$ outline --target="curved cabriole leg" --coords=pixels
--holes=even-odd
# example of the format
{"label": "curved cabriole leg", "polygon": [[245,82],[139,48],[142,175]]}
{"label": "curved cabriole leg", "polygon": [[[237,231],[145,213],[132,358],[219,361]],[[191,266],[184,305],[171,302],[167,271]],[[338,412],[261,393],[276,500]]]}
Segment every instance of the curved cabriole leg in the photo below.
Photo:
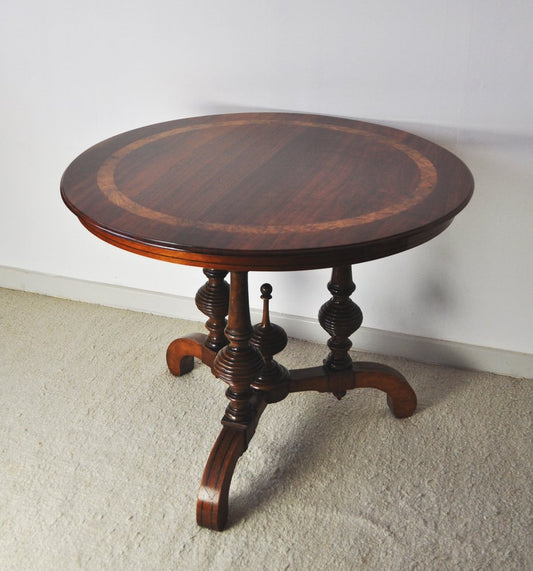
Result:
{"label": "curved cabriole leg", "polygon": [[170,372],[176,376],[181,376],[191,371],[194,366],[194,357],[198,358],[204,363],[211,367],[213,363],[216,353],[208,348],[205,344],[208,338],[205,334],[196,333],[185,337],[174,340],[167,349],[166,356],[167,364]]}
{"label": "curved cabriole leg", "polygon": [[253,436],[259,419],[265,408],[267,403],[263,396],[255,394],[251,399],[253,412],[253,417],[249,425],[245,428],[235,428],[225,423],[213,447],[205,467],[199,491],[196,512],[198,525],[221,532],[226,524],[228,513],[228,501],[231,482],[238,459],[244,452]]}
{"label": "curved cabriole leg", "polygon": [[358,362],[353,365],[355,380],[355,388],[361,388],[365,387],[378,389],[386,393],[388,405],[393,415],[398,418],[405,418],[411,416],[415,411],[417,404],[417,399],[416,394],[403,375],[394,369],[390,367],[376,363],[368,362]]}
{"label": "curved cabriole leg", "polygon": [[372,362],[356,362],[348,369],[340,371],[331,371],[325,366],[290,370],[289,391],[294,392],[307,391],[330,392],[334,394],[344,393],[348,390],[359,388],[373,388],[386,392],[388,405],[394,416],[398,418],[405,418],[410,416],[414,413],[417,403],[416,394],[401,373],[390,367]]}
{"label": "curved cabriole leg", "polygon": [[228,312],[229,294],[229,285],[224,279],[228,271],[205,269],[203,271],[208,280],[198,291],[195,298],[197,308],[209,318],[206,322],[207,334],[194,334],[174,340],[168,347],[166,357],[169,370],[176,376],[181,376],[191,371],[194,366],[194,356],[211,367],[217,352],[228,343],[224,333],[226,322],[225,318]]}
{"label": "curved cabriole leg", "polygon": [[200,526],[219,531],[224,529],[228,513],[228,498],[231,481],[237,461],[246,449],[246,434],[244,430],[237,430],[224,426],[221,431],[208,459],[203,475],[199,492],[196,511],[197,522]]}

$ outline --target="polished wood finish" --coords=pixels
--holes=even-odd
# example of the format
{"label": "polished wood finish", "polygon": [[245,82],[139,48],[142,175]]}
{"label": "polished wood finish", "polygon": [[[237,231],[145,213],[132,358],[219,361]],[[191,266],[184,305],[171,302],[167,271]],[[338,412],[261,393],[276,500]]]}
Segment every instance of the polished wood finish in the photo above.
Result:
{"label": "polished wood finish", "polygon": [[175,376],[181,376],[191,371],[194,366],[194,356],[206,364],[212,368],[216,353],[205,345],[209,337],[204,334],[196,333],[185,337],[174,340],[167,348],[166,357],[168,368]]}
{"label": "polished wood finish", "polygon": [[319,313],[319,323],[331,336],[328,342],[328,346],[331,350],[325,362],[325,366],[334,371],[344,370],[351,366],[352,361],[348,352],[352,345],[349,337],[361,326],[363,317],[361,310],[350,298],[355,289],[355,285],[352,280],[352,266],[342,266],[332,268],[332,277],[327,286],[333,297],[321,307]]}
{"label": "polished wood finish", "polygon": [[262,322],[254,326],[252,337],[250,341],[251,345],[257,349],[262,356],[264,363],[261,371],[257,378],[252,384],[252,388],[266,395],[267,402],[272,403],[283,399],[288,393],[288,381],[289,375],[287,370],[273,359],[274,355],[281,352],[286,346],[288,341],[287,335],[281,327],[270,322],[269,301],[272,297],[272,286],[264,283],[261,288],[261,297],[263,301],[263,309]]}
{"label": "polished wood finish", "polygon": [[191,118],[153,125],[118,135],[96,145],[78,157],[64,173],[60,187],[64,201],[90,231],[110,243],[133,252],[168,261],[222,270],[295,270],[346,265],[390,255],[425,242],[444,230],[472,196],[473,180],[468,168],[450,152],[420,137],[384,126],[333,117],[288,113],[250,113]]}
{"label": "polished wood finish", "polygon": [[253,332],[250,318],[248,294],[248,274],[244,272],[231,272],[230,307],[227,326],[224,333],[230,343],[217,353],[213,366],[213,371],[216,377],[230,385],[226,392],[229,402],[222,422],[231,426],[245,428],[252,419],[253,413],[250,402],[252,394],[251,384],[258,376],[263,366],[263,361],[261,355],[249,342]]}
{"label": "polished wood finish", "polygon": [[205,325],[208,332],[208,337],[205,342],[206,347],[210,349],[216,353],[225,346],[228,342],[224,332],[227,322],[225,318],[228,314],[229,304],[229,284],[224,279],[228,272],[211,269],[203,269],[204,273],[209,280],[198,290],[195,300],[198,309],[209,317]]}
{"label": "polished wood finish", "polygon": [[182,338],[174,340],[167,349],[166,357],[169,370],[178,377],[191,371],[194,366],[194,356],[211,367],[217,352],[228,343],[224,333],[229,302],[229,285],[224,279],[228,272],[218,270],[204,269],[204,273],[209,280],[198,290],[195,300],[197,306],[208,318],[205,325],[209,335],[195,334]]}
{"label": "polished wood finish", "polygon": [[[373,362],[353,362],[348,352],[351,346],[348,336],[360,326],[362,319],[361,309],[348,297],[355,289],[350,266],[333,268],[331,281],[327,284],[332,298],[321,307],[319,314],[321,323],[332,336],[328,344],[331,350],[322,366],[287,371],[272,358],[286,346],[287,338],[284,329],[270,322],[269,307],[272,291],[270,284],[263,284],[261,291],[263,302],[263,314],[261,323],[251,327],[248,305],[247,273],[232,271],[231,280],[229,317],[225,334],[230,343],[218,352],[213,365],[209,351],[204,362],[212,367],[214,374],[230,385],[226,393],[230,402],[222,421],[223,427],[210,455],[204,471],[197,502],[197,521],[199,525],[217,530],[223,530],[227,522],[229,489],[237,461],[246,449],[255,431],[259,419],[267,404],[281,401],[290,393],[306,391],[330,392],[340,400],[348,390],[359,388],[373,388],[386,392],[389,409],[398,418],[410,417],[415,411],[417,402],[416,395],[402,374],[392,368]],[[190,338],[184,338],[180,354],[189,347],[199,359],[206,349],[200,337],[198,345],[190,345]]]}
{"label": "polished wood finish", "polygon": [[213,447],[205,467],[201,482],[196,509],[196,517],[198,525],[222,532],[226,525],[228,514],[228,499],[231,482],[237,461],[246,449],[255,431],[259,419],[267,404],[261,393],[257,393],[252,396],[251,403],[252,416],[244,430],[228,424],[224,425]]}
{"label": "polished wood finish", "polygon": [[[340,399],[350,389],[369,387],[385,392],[391,412],[400,419],[414,414],[417,396],[401,373],[378,363],[352,362],[350,336],[361,326],[362,312],[350,297],[354,291],[351,264],[397,253],[429,240],[444,230],[471,198],[474,180],[463,162],[444,149],[415,135],[387,127],[339,118],[288,113],[251,113],[192,118],[149,126],[112,137],[81,154],[65,171],[61,184],[62,198],[86,228],[107,242],[136,253],[167,261],[203,267],[207,280],[196,296],[197,307],[207,316],[207,334],[195,334],[172,341],[167,350],[168,368],[178,377],[192,370],[196,357],[227,385],[227,405],[220,434],[207,461],[198,495],[197,518],[199,525],[220,531],[227,524],[229,488],[238,459],[247,448],[266,405],[281,400],[291,393],[311,390],[331,393]],[[269,303],[273,289],[267,284],[262,285],[263,319],[252,329],[248,296],[248,272],[252,270],[293,270],[331,267],[330,298],[319,310],[319,323],[329,333],[328,352],[321,366],[288,371],[273,359],[288,343],[284,330],[270,321]],[[223,278],[231,271],[230,286]]]}
{"label": "polished wood finish", "polygon": [[[356,288],[352,280],[352,266],[341,266],[332,268],[332,277],[327,286],[333,297],[321,307],[319,313],[319,323],[331,336],[327,344],[331,351],[324,363],[325,368],[334,371],[342,371],[351,368],[352,360],[348,352],[352,345],[349,337],[361,326],[363,317],[360,308],[349,298]],[[333,393],[339,400],[346,394],[346,390],[342,390]]]}
{"label": "polished wood finish", "polygon": [[373,388],[386,392],[388,405],[395,418],[405,418],[411,416],[416,409],[417,401],[415,393],[403,375],[391,367],[371,362],[355,362],[347,369],[340,371],[333,371],[325,366],[319,367],[290,370],[290,392],[312,391],[325,392],[330,392],[335,395],[357,388]]}

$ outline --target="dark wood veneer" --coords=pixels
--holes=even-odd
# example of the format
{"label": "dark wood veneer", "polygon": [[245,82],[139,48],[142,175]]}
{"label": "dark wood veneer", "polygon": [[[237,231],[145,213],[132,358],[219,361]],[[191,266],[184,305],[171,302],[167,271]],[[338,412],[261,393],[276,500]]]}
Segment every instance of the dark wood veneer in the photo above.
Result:
{"label": "dark wood veneer", "polygon": [[[86,228],[100,238],[124,250],[166,261],[203,267],[207,280],[196,296],[197,307],[207,316],[207,334],[196,333],[170,342],[166,354],[169,370],[178,377],[191,371],[196,357],[227,384],[227,404],[220,433],[206,464],[198,495],[197,518],[199,525],[220,531],[226,525],[230,484],[237,461],[248,446],[266,405],[284,399],[289,393],[312,390],[331,393],[341,399],[350,388],[371,387],[385,392],[391,412],[400,419],[413,415],[417,402],[415,393],[401,373],[378,363],[352,362],[350,337],[362,323],[362,310],[349,298],[354,291],[351,264],[390,255],[418,245],[441,233],[468,202],[473,190],[473,178],[464,164],[447,150],[412,134],[378,125],[331,117],[298,114],[256,113],[192,118],[149,126],[110,138],[80,155],[67,169],[61,181],[61,197]],[[319,310],[319,323],[331,336],[322,366],[288,371],[273,359],[287,344],[286,333],[269,319],[270,284],[260,288],[264,305],[262,322],[251,327],[248,296],[248,272],[252,270],[295,270],[331,267],[330,298]],[[223,279],[230,271],[230,285]]]}
{"label": "dark wood veneer", "polygon": [[443,230],[467,203],[473,190],[473,178],[464,164],[448,151],[422,138],[392,128],[351,120],[303,114],[253,113],[201,117],[158,124],[124,133],[94,146],[72,162],[62,178],[61,191],[66,204],[90,231],[116,246],[151,257],[184,264],[228,270],[289,270],[325,267],[360,262],[392,254],[420,244]]}

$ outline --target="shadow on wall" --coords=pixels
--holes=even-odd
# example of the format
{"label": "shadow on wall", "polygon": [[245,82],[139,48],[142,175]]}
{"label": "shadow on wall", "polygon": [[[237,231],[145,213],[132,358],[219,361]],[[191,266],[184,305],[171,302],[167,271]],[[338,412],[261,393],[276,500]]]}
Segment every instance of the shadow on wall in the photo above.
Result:
{"label": "shadow on wall", "polygon": [[416,135],[427,138],[453,152],[459,141],[462,146],[466,145],[488,149],[498,149],[504,147],[508,149],[533,149],[533,133],[487,130],[476,128],[467,128],[458,126],[404,121],[394,118],[370,117],[341,113],[332,113],[327,110],[285,108],[237,104],[221,101],[212,101],[196,105],[198,115],[263,112],[284,113],[299,113],[320,114],[380,124],[407,131]]}

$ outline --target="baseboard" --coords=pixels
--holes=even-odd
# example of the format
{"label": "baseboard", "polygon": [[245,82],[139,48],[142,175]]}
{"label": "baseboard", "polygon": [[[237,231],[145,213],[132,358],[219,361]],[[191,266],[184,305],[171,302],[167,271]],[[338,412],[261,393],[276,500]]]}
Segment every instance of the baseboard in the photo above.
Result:
{"label": "baseboard", "polygon": [[[354,343],[359,351],[404,357],[418,361],[518,377],[531,377],[533,373],[533,355],[505,350],[429,338],[369,328],[363,326],[357,331]],[[85,302],[202,322],[205,317],[198,311],[192,298],[148,291],[116,285],[93,282],[68,277],[52,275],[9,267],[0,267],[0,287],[25,291]],[[289,336],[315,342],[323,342],[328,338],[315,319],[292,315],[272,313],[273,321],[284,327]],[[252,310],[253,322],[259,321],[261,316],[259,311]]]}

